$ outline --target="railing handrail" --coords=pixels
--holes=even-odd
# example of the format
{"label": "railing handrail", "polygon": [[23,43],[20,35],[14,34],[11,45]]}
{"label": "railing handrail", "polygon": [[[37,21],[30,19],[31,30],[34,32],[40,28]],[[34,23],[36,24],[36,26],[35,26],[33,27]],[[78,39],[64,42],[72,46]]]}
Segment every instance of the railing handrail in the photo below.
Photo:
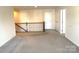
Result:
{"label": "railing handrail", "polygon": [[26,32],[29,32],[23,28],[17,24],[15,24]]}
{"label": "railing handrail", "polygon": [[23,22],[25,23],[15,23],[15,24],[26,32],[27,32],[29,31],[25,29],[18,25],[19,24],[26,24],[26,26],[29,24],[43,24],[43,33],[45,30],[45,22],[25,22],[27,23]]}

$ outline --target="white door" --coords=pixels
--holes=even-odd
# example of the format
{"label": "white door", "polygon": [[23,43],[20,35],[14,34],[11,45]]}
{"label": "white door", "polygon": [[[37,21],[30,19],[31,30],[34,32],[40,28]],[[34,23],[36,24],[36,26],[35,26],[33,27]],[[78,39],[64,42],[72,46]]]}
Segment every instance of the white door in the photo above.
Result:
{"label": "white door", "polygon": [[45,29],[52,29],[52,21],[53,23],[52,18],[52,13],[50,12],[45,12],[44,15],[45,27]]}

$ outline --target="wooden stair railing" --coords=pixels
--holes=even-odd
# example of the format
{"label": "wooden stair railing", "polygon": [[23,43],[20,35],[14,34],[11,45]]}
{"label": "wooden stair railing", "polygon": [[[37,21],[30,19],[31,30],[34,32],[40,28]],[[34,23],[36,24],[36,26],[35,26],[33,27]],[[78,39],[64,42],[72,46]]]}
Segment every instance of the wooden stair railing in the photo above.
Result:
{"label": "wooden stair railing", "polygon": [[16,23],[15,22],[16,26],[17,26],[22,29],[26,32],[29,32],[27,30],[23,28],[19,25]]}
{"label": "wooden stair railing", "polygon": [[[30,24],[43,24],[43,32],[45,32],[45,22],[34,22],[32,23],[15,23],[16,25],[17,26],[26,32],[28,32],[28,29],[25,29],[19,25],[17,24],[25,24],[27,28],[27,25]],[[18,32],[18,31],[17,30],[17,32]]]}

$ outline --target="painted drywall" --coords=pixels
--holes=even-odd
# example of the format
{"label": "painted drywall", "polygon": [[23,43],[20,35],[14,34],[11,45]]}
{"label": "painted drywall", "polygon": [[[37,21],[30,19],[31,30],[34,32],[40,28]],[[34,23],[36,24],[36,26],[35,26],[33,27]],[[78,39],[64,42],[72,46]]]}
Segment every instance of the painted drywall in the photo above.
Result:
{"label": "painted drywall", "polygon": [[[55,9],[29,9],[29,10],[19,10],[19,13],[20,15],[19,16],[20,18],[19,18],[19,21],[17,20],[14,21],[18,23],[26,23],[26,22],[42,22],[45,21],[44,14],[45,12],[50,12],[51,13],[51,19],[53,20],[49,23],[52,24],[50,27],[50,28],[48,28],[48,29],[55,29]],[[28,25],[29,26],[28,31],[42,31],[43,28],[43,25],[42,24],[35,24],[33,25],[33,24]],[[49,27],[49,26],[46,26]],[[47,28],[46,29],[47,29]]]}
{"label": "painted drywall", "polygon": [[66,23],[66,30],[65,37],[72,41],[74,43],[78,46],[79,46],[79,7],[71,7],[67,8]]}
{"label": "painted drywall", "polygon": [[15,27],[13,17],[13,9],[10,7],[0,7],[0,47],[11,39],[15,36]]}
{"label": "painted drywall", "polygon": [[43,24],[42,23],[40,24],[30,24],[29,23],[28,28],[29,26],[28,31],[43,31]]}
{"label": "painted drywall", "polygon": [[60,32],[60,10],[61,9],[57,8],[55,10],[55,27],[56,31]]}
{"label": "painted drywall", "polygon": [[65,31],[66,25],[66,8],[56,8],[55,13],[55,17],[56,21],[55,19],[55,24],[56,28],[55,26],[56,30],[57,31],[61,34],[63,33],[64,34],[66,30]]}
{"label": "painted drywall", "polygon": [[14,9],[13,11],[14,19],[15,23],[21,22],[20,21],[19,19],[20,17],[19,11]]}
{"label": "painted drywall", "polygon": [[[32,9],[34,10],[20,10],[20,20],[19,18],[20,22],[24,23],[29,22],[43,22],[43,15],[42,10],[36,9]],[[18,22],[17,19],[16,22]]]}
{"label": "painted drywall", "polygon": [[61,27],[60,32],[61,34],[65,34],[66,30],[66,9],[61,9],[61,19],[60,24],[61,22],[60,27]]}
{"label": "painted drywall", "polygon": [[[43,16],[42,10],[36,9],[38,10],[34,9],[32,10],[20,10],[19,15],[19,20],[15,20],[16,23],[27,23],[26,22],[30,23],[35,22],[33,23],[38,22],[43,22],[43,18],[42,20]],[[28,31],[43,31],[43,24],[30,24],[27,26],[28,27]],[[22,26],[20,26],[24,28],[24,26],[25,24]],[[17,16],[16,17],[17,19]],[[19,30],[20,30],[20,29],[19,28]],[[22,30],[21,29],[21,31],[22,31]],[[24,32],[24,31],[23,30],[23,32]],[[26,28],[26,27],[25,27],[25,28]]]}

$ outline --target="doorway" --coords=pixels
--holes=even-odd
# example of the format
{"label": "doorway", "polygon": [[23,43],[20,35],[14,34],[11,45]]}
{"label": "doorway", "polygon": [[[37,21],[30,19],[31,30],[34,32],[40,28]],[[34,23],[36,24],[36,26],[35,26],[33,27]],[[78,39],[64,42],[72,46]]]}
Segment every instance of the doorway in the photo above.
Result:
{"label": "doorway", "polygon": [[52,21],[53,23],[52,18],[52,13],[49,11],[48,11],[44,13],[44,17],[45,25],[45,29],[52,29],[52,24],[53,26]]}
{"label": "doorway", "polygon": [[65,34],[66,30],[66,9],[61,9],[60,12],[60,32],[61,34]]}

